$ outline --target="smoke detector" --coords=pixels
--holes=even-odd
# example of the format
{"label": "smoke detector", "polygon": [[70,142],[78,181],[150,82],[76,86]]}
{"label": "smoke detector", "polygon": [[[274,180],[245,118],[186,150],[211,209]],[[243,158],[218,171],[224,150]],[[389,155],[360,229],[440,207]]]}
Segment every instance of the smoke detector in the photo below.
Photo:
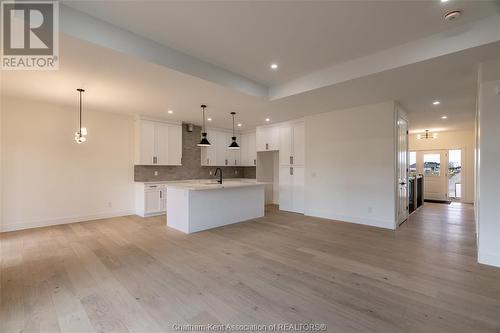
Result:
{"label": "smoke detector", "polygon": [[456,19],[462,15],[462,12],[459,10],[454,10],[449,12],[444,15],[444,19],[447,21],[452,21]]}

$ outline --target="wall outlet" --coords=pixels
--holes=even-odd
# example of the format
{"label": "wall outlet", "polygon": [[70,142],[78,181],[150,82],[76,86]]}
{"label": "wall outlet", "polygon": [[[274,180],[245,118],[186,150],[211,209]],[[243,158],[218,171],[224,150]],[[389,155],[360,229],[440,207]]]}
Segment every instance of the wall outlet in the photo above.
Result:
{"label": "wall outlet", "polygon": [[156,169],[154,172],[154,176],[158,176],[158,172]]}

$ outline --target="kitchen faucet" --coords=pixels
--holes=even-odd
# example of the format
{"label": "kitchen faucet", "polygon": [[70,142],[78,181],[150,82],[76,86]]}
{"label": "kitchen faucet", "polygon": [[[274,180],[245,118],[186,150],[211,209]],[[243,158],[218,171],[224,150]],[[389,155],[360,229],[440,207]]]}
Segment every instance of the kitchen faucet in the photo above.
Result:
{"label": "kitchen faucet", "polygon": [[221,168],[216,168],[214,175],[215,176],[216,176],[218,171],[219,171],[219,180],[217,182],[220,184],[222,184],[223,178],[223,172]]}

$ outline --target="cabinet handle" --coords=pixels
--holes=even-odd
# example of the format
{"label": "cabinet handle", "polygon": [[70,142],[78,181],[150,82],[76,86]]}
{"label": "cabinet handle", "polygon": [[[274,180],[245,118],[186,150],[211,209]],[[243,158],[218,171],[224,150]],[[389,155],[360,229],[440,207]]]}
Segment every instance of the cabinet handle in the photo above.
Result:
{"label": "cabinet handle", "polygon": [[159,192],[160,198],[161,200],[162,197],[162,191]]}
{"label": "cabinet handle", "polygon": [[290,175],[293,175],[293,167],[290,167]]}
{"label": "cabinet handle", "polygon": [[254,161],[254,165],[256,165],[256,159],[252,160]]}
{"label": "cabinet handle", "polygon": [[226,158],[225,162],[225,165],[228,165],[228,160]]}
{"label": "cabinet handle", "polygon": [[209,159],[207,157],[207,165],[209,165]]}
{"label": "cabinet handle", "polygon": [[153,156],[153,164],[157,164],[157,157],[155,156]]}
{"label": "cabinet handle", "polygon": [[266,150],[270,149],[269,148],[269,144],[267,142],[266,144]]}
{"label": "cabinet handle", "polygon": [[235,158],[235,165],[237,165],[237,160]]}
{"label": "cabinet handle", "polygon": [[293,165],[293,156],[290,156],[290,164]]}

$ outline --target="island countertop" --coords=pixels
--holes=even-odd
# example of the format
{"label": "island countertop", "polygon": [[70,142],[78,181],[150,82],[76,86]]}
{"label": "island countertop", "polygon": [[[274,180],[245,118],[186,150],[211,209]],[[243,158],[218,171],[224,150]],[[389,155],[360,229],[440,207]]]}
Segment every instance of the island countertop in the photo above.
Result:
{"label": "island countertop", "polygon": [[197,191],[202,190],[214,190],[236,188],[262,186],[267,184],[264,182],[258,182],[252,179],[246,180],[237,179],[239,180],[226,179],[228,180],[223,180],[222,184],[220,184],[216,181],[211,180],[205,181],[191,181],[181,182],[183,181],[168,183],[166,184],[167,188],[170,187],[180,188],[188,190],[193,190]]}

